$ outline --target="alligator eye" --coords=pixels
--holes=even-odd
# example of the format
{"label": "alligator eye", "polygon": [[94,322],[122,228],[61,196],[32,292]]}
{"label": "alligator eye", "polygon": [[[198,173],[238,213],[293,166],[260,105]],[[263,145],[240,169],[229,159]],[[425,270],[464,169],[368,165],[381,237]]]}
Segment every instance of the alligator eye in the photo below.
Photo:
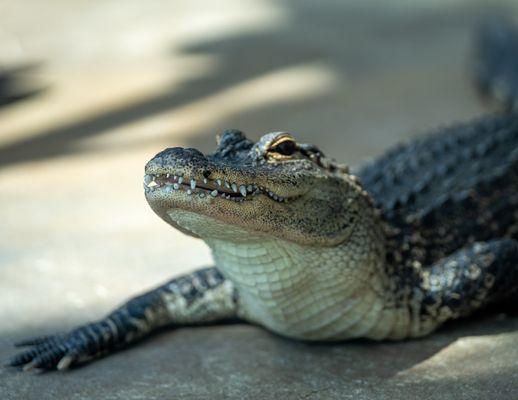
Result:
{"label": "alligator eye", "polygon": [[296,152],[297,148],[296,144],[294,141],[290,140],[286,140],[274,146],[271,150],[272,151],[282,155],[288,156],[292,155]]}

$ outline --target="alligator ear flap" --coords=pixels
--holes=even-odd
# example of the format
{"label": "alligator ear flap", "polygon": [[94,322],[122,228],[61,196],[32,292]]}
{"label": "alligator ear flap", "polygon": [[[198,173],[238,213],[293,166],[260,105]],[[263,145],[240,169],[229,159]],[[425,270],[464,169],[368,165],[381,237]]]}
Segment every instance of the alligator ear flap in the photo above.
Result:
{"label": "alligator ear flap", "polygon": [[338,163],[333,159],[329,159],[321,152],[319,148],[314,145],[310,144],[300,144],[299,149],[303,155],[304,155],[321,167],[327,170],[332,171],[339,171],[340,173],[349,174],[349,168],[346,164],[342,164]]}

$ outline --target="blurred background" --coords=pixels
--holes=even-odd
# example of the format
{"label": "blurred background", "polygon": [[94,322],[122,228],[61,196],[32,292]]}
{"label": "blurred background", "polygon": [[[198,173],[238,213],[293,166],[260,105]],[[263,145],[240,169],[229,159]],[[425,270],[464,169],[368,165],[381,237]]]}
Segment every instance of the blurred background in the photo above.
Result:
{"label": "blurred background", "polygon": [[[100,317],[123,300],[178,273],[211,263],[205,244],[176,232],[154,215],[145,202],[142,186],[143,168],[148,159],[167,146],[191,146],[207,152],[214,148],[214,135],[226,128],[239,128],[255,139],[269,131],[288,130],[302,141],[317,144],[326,154],[354,166],[398,142],[438,126],[484,114],[487,109],[476,97],[470,82],[469,56],[476,23],[492,12],[518,14],[518,1],[418,0],[309,1],[287,0],[173,1],[85,0],[0,0],[0,357],[13,353],[10,344],[14,337],[47,333]],[[441,347],[431,349],[423,359]]]}

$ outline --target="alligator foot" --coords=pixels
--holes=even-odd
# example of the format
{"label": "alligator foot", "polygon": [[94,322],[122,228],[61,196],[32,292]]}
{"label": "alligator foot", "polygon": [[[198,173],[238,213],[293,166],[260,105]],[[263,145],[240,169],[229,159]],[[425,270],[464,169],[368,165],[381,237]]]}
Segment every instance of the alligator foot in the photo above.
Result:
{"label": "alligator foot", "polygon": [[53,369],[64,370],[75,364],[82,362],[107,352],[116,347],[118,340],[117,332],[115,326],[110,326],[111,321],[107,319],[101,321],[81,326],[65,334],[59,334],[28,339],[14,344],[18,347],[30,347],[29,349],[16,355],[10,359],[7,365],[23,367],[23,370],[27,371],[35,368],[44,369]]}

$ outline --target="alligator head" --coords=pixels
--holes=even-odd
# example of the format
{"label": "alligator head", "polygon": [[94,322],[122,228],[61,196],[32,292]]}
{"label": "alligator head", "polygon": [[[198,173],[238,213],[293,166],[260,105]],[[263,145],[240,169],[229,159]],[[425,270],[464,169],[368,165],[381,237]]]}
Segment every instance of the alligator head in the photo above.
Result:
{"label": "alligator head", "polygon": [[358,217],[365,196],[354,176],[348,174],[347,167],[328,160],[316,146],[298,143],[289,133],[279,132],[266,134],[256,143],[248,140],[241,131],[231,130],[225,132],[217,138],[218,147],[213,154],[205,155],[193,148],[169,148],[159,153],[146,165],[144,183],[146,198],[153,210],[168,223],[188,234],[205,239],[210,236],[227,237],[235,241],[244,240],[248,237],[266,235],[302,244],[336,245],[347,239]]}

